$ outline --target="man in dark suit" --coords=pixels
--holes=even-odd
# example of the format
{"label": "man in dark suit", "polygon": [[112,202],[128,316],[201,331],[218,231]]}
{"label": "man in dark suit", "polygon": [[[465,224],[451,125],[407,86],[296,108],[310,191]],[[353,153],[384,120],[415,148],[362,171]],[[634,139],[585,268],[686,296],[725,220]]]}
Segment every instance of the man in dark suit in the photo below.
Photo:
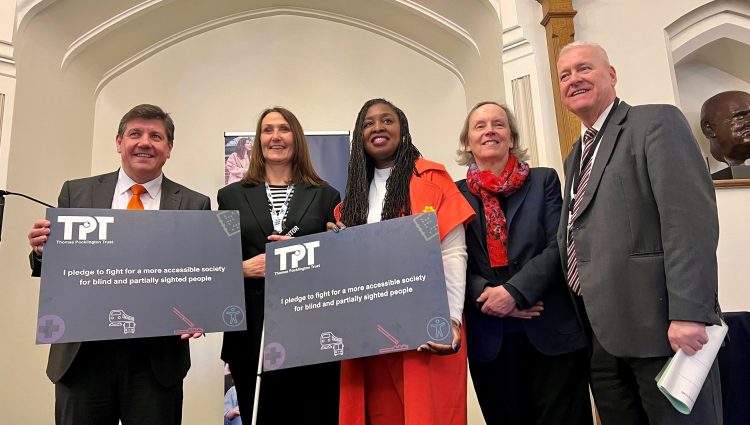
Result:
{"label": "man in dark suit", "polygon": [[645,105],[632,107],[616,98],[615,87],[618,75],[599,45],[576,42],[562,48],[557,67],[562,103],[582,121],[582,141],[577,142],[565,163],[564,209],[557,237],[564,269],[581,317],[590,326],[592,339],[591,386],[603,424],[721,424],[721,398],[717,365],[713,366],[690,415],[679,414],[655,386],[655,377],[671,355],[680,348],[689,356],[699,351],[708,340],[706,326],[721,323],[717,295],[717,263],[718,221],[714,190],[699,148],[684,117],[678,109],[670,105]]}
{"label": "man in dark suit", "polygon": [[[55,385],[55,420],[58,425],[116,425],[120,419],[124,425],[134,424],[172,425],[181,423],[182,399],[182,381],[190,366],[188,341],[175,336],[126,340],[55,344],[51,345],[46,374]],[[117,151],[121,156],[121,169],[107,174],[65,182],[58,199],[59,208],[94,208],[168,210],[210,210],[209,198],[167,179],[162,173],[162,168],[171,153],[174,137],[174,125],[170,116],[157,106],[145,104],[134,107],[122,117],[115,140]],[[40,276],[43,248],[50,231],[50,221],[38,219],[29,234],[32,275]]]}

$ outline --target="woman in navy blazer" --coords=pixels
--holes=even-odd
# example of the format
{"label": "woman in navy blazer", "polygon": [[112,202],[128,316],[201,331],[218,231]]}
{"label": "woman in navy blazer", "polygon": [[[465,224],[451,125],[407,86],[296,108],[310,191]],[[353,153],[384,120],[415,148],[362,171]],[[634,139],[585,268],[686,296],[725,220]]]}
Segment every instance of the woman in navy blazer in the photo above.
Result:
{"label": "woman in navy blazer", "polygon": [[592,423],[588,384],[588,354],[586,338],[578,319],[563,276],[556,239],[562,201],[559,180],[555,171],[548,168],[530,168],[523,160],[526,152],[518,148],[518,133],[514,117],[506,106],[493,102],[480,102],[468,113],[461,133],[458,163],[469,166],[466,179],[456,183],[477,214],[465,233],[468,255],[465,317],[470,371],[486,424],[587,424]]}

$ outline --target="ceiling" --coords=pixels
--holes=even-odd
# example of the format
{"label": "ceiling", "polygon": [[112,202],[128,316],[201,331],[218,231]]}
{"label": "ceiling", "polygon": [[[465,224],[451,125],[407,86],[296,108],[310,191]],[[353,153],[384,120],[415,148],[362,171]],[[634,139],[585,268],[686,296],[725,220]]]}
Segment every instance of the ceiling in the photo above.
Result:
{"label": "ceiling", "polygon": [[472,92],[496,93],[502,95],[501,44],[502,31],[496,2],[484,0],[467,2],[450,0],[259,0],[248,1],[228,0],[105,0],[93,2],[88,0],[18,0],[14,44],[17,63],[22,64],[29,50],[40,50],[37,34],[44,33],[44,54],[57,59],[60,72],[65,73],[73,70],[95,80],[95,93],[115,77],[160,51],[195,35],[237,22],[282,15],[289,15],[331,21],[360,28],[394,40],[423,55],[451,72],[466,86],[468,100],[472,99]]}

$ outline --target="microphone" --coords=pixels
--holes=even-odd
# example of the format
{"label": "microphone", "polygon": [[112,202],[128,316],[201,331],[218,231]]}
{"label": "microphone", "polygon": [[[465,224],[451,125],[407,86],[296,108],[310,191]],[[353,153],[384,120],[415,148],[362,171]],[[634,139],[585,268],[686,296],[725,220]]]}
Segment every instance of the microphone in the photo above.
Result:
{"label": "microphone", "polygon": [[3,218],[5,200],[4,197],[6,195],[11,195],[20,196],[28,199],[39,204],[46,206],[50,208],[54,208],[54,206],[29,196],[20,193],[16,193],[0,189],[0,239],[1,241]]}

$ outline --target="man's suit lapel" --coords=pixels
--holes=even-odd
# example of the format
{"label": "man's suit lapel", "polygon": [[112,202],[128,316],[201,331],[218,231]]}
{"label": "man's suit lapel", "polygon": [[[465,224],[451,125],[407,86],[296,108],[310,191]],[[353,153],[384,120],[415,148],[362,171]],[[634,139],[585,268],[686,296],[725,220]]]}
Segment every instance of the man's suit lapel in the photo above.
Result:
{"label": "man's suit lapel", "polygon": [[92,190],[92,208],[107,209],[111,209],[118,176],[118,171],[115,172],[101,175],[94,184]]}
{"label": "man's suit lapel", "polygon": [[581,154],[581,139],[579,138],[574,145],[573,149],[570,153],[564,164],[565,167],[564,171],[566,178],[563,193],[563,207],[567,212],[571,199],[571,193],[574,180],[574,171],[576,166],[579,166]]}
{"label": "man's suit lapel", "polygon": [[601,181],[602,176],[617,143],[622,126],[629,110],[631,106],[621,101],[605,129],[595,156],[590,177],[586,187],[585,193],[578,210],[579,217],[583,213],[591,202]]}
{"label": "man's suit lapel", "polygon": [[558,228],[557,239],[561,257],[563,269],[567,271],[567,251],[568,223],[570,211],[569,208],[571,201],[571,192],[574,179],[574,173],[575,167],[580,166],[581,148],[581,139],[579,138],[574,145],[572,150],[566,159],[564,164],[565,182],[563,193],[563,202],[561,216],[561,220]]}
{"label": "man's suit lapel", "polygon": [[160,205],[160,210],[175,210],[180,209],[181,199],[180,186],[168,179],[164,175],[162,182]]}
{"label": "man's suit lapel", "polygon": [[298,225],[301,219],[318,193],[318,191],[313,188],[307,188],[303,183],[294,184],[294,193],[290,202],[284,229],[285,232],[290,230],[296,225]]}
{"label": "man's suit lapel", "polygon": [[264,183],[251,186],[243,186],[244,195],[250,210],[258,224],[266,236],[270,235],[273,231],[273,225],[269,211],[269,206]]}

